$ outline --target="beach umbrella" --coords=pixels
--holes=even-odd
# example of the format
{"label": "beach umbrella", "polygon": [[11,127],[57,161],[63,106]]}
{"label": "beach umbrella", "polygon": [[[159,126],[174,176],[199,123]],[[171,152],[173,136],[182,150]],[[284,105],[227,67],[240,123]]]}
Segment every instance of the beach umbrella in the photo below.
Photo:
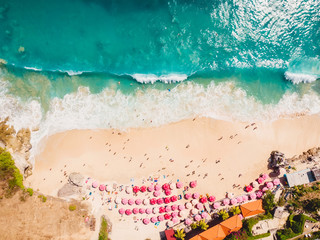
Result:
{"label": "beach umbrella", "polygon": [[105,189],[107,192],[111,192],[112,190],[112,189],[111,185],[107,185]]}
{"label": "beach umbrella", "polygon": [[101,191],[104,191],[106,187],[104,186],[106,185],[101,184],[99,187],[100,192]]}
{"label": "beach umbrella", "polygon": [[253,189],[254,188],[250,185],[249,185],[245,187],[246,192],[251,192]]}
{"label": "beach umbrella", "polygon": [[264,179],[261,177],[259,177],[257,181],[260,185],[261,184],[264,182]]}
{"label": "beach umbrella", "polygon": [[164,216],[163,215],[159,215],[158,217],[158,221],[160,221],[160,222],[164,220]]}
{"label": "beach umbrella", "polygon": [[259,187],[259,183],[257,181],[253,181],[255,182],[251,182],[253,183],[251,184],[253,188],[258,188]]}
{"label": "beach umbrella", "polygon": [[230,192],[227,194],[227,197],[231,199],[232,198],[234,197],[234,193]]}
{"label": "beach umbrella", "polygon": [[179,221],[180,220],[176,217],[173,217],[172,220],[173,223],[178,223]]}
{"label": "beach umbrella", "polygon": [[178,209],[178,205],[174,204],[171,206],[171,210],[174,211]]}
{"label": "beach umbrella", "polygon": [[170,212],[171,211],[171,207],[170,206],[166,206],[165,208],[166,212]]}
{"label": "beach umbrella", "polygon": [[96,181],[92,183],[92,187],[95,188],[97,188],[99,186],[98,181],[97,183]]}
{"label": "beach umbrella", "polygon": [[172,212],[171,215],[173,218],[178,216],[178,212]]}
{"label": "beach umbrella", "polygon": [[175,184],[173,183],[172,182],[169,186],[172,191],[175,187]]}
{"label": "beach umbrella", "polygon": [[192,204],[189,202],[188,201],[185,205],[186,208],[188,209],[192,208]]}
{"label": "beach umbrella", "polygon": [[135,203],[137,204],[135,205],[139,205],[143,202],[142,201],[141,199],[136,199]]}
{"label": "beach umbrella", "polygon": [[185,209],[185,206],[181,204],[181,205],[178,206],[178,210],[181,211]]}
{"label": "beach umbrella", "polygon": [[157,183],[154,187],[154,190],[157,191],[161,190],[161,186],[158,184]]}
{"label": "beach umbrella", "polygon": [[166,197],[167,196],[171,195],[171,190],[170,189],[166,189],[165,192]]}
{"label": "beach umbrella", "polygon": [[163,213],[167,210],[164,209],[166,208],[161,206],[159,209],[159,213]]}
{"label": "beach umbrella", "polygon": [[153,194],[154,197],[159,197],[161,193],[160,191],[154,191]]}
{"label": "beach umbrella", "polygon": [[122,203],[121,202],[121,199],[118,197],[115,198],[115,203],[118,204]]}
{"label": "beach umbrella", "polygon": [[276,186],[280,184],[280,180],[277,178],[273,180],[273,184]]}
{"label": "beach umbrella", "polygon": [[200,221],[201,219],[201,217],[198,213],[197,216],[196,214],[194,218],[195,220],[196,221]]}
{"label": "beach umbrella", "polygon": [[269,188],[267,189],[272,189],[273,187],[273,183],[271,182],[269,182],[265,185]]}
{"label": "beach umbrella", "polygon": [[129,199],[128,202],[129,205],[132,205],[136,202],[132,199]]}
{"label": "beach umbrella", "polygon": [[167,226],[171,228],[173,226],[173,222],[172,221],[168,221],[167,224]]}
{"label": "beach umbrella", "polygon": [[249,196],[246,195],[242,196],[243,200],[243,202],[244,202],[248,201],[248,197]]}
{"label": "beach umbrella", "polygon": [[151,214],[152,212],[153,211],[149,208],[148,208],[145,210],[146,214]]}
{"label": "beach umbrella", "polygon": [[198,212],[198,210],[196,209],[192,209],[191,212],[193,214],[197,214]]}
{"label": "beach umbrella", "polygon": [[187,215],[188,217],[188,212],[186,211],[180,211],[179,214],[180,217],[185,218]]}
{"label": "beach umbrella", "polygon": [[137,208],[135,208],[132,210],[133,214],[138,214],[139,213],[139,209]]}
{"label": "beach umbrella", "polygon": [[201,197],[200,200],[201,203],[206,203],[207,202],[207,198],[205,197]]}
{"label": "beach umbrella", "polygon": [[185,199],[187,200],[191,198],[192,197],[191,193],[186,193],[184,196]]}
{"label": "beach umbrella", "polygon": [[159,209],[156,207],[155,206],[152,210],[153,213],[155,214],[159,213]]}
{"label": "beach umbrella", "polygon": [[123,205],[129,204],[128,203],[128,199],[124,198],[123,197],[121,201]]}
{"label": "beach umbrella", "polygon": [[135,193],[139,192],[140,188],[138,186],[134,186],[133,189],[134,194]]}
{"label": "beach umbrella", "polygon": [[190,187],[193,188],[195,188],[197,185],[197,181],[191,181],[190,183]]}
{"label": "beach umbrella", "polygon": [[165,197],[167,198],[164,198],[164,202],[165,204],[169,204],[171,201],[169,197]]}
{"label": "beach umbrella", "polygon": [[221,207],[219,206],[221,206],[219,202],[215,202],[213,205],[214,209],[217,209]]}
{"label": "beach umbrella", "polygon": [[148,186],[147,190],[150,192],[154,191],[154,187],[155,186],[151,185],[149,186]]}
{"label": "beach umbrella", "polygon": [[132,188],[131,187],[127,187],[126,189],[126,193],[129,194],[133,193],[132,192]]}
{"label": "beach umbrella", "polygon": [[144,224],[146,225],[150,223],[150,220],[148,218],[144,218],[143,221]]}
{"label": "beach umbrella", "polygon": [[140,190],[141,192],[145,192],[147,189],[147,187],[145,186],[141,186]]}
{"label": "beach umbrella", "polygon": [[202,210],[203,208],[203,204],[201,203],[197,203],[196,206],[197,209]]}
{"label": "beach umbrella", "polygon": [[125,214],[127,215],[131,215],[132,213],[131,209],[127,209],[126,211],[125,209]]}
{"label": "beach umbrella", "polygon": [[140,207],[139,212],[141,214],[143,214],[147,211],[145,209],[141,208]]}
{"label": "beach umbrella", "polygon": [[183,183],[181,182],[177,182],[176,184],[176,188],[179,189],[183,187]]}
{"label": "beach umbrella", "polygon": [[119,212],[122,216],[125,212],[126,211],[122,208],[121,209],[120,207]]}
{"label": "beach umbrella", "polygon": [[260,176],[265,180],[268,178],[268,174],[265,173]]}
{"label": "beach umbrella", "polygon": [[195,199],[198,199],[200,196],[200,194],[198,193],[193,193],[192,197]]}
{"label": "beach umbrella", "polygon": [[156,204],[157,200],[155,198],[151,198],[153,199],[150,199],[150,204],[152,205]]}
{"label": "beach umbrella", "polygon": [[268,188],[267,187],[263,187],[262,191],[264,192],[268,191]]}
{"label": "beach umbrella", "polygon": [[173,202],[175,202],[179,199],[178,198],[176,195],[172,195],[174,196],[171,196],[170,200]]}
{"label": "beach umbrella", "polygon": [[243,200],[244,199],[240,196],[236,198],[237,202],[237,203],[241,203]]}
{"label": "beach umbrella", "polygon": [[157,217],[151,217],[150,220],[153,224],[154,223],[158,221]]}
{"label": "beach umbrella", "polygon": [[171,219],[171,215],[169,214],[165,214],[164,216],[165,220],[167,220]]}
{"label": "beach umbrella", "polygon": [[250,195],[249,195],[251,200],[255,200],[256,198],[256,194],[254,193],[250,193]]}
{"label": "beach umbrella", "polygon": [[210,202],[214,202],[216,198],[214,196],[210,196],[209,199]]}
{"label": "beach umbrella", "polygon": [[197,199],[193,199],[191,202],[194,207],[199,201]]}
{"label": "beach umbrella", "polygon": [[185,219],[185,224],[187,225],[191,225],[192,221],[190,218],[186,218],[188,219]]}
{"label": "beach umbrella", "polygon": [[148,205],[149,201],[148,199],[144,199],[143,202],[144,205]]}
{"label": "beach umbrella", "polygon": [[230,199],[226,198],[224,199],[223,200],[223,205],[226,206],[230,204]]}
{"label": "beach umbrella", "polygon": [[237,199],[236,198],[232,198],[234,199],[230,199],[232,200],[230,201],[232,205],[238,204],[237,203]]}
{"label": "beach umbrella", "polygon": [[171,189],[170,188],[170,187],[168,183],[166,183],[162,185],[162,189],[165,190]]}
{"label": "beach umbrella", "polygon": [[201,217],[204,219],[208,218],[209,214],[207,212],[203,212],[202,214],[201,212]]}
{"label": "beach umbrella", "polygon": [[259,191],[256,192],[256,194],[257,198],[261,198],[263,196],[263,192],[259,190]]}

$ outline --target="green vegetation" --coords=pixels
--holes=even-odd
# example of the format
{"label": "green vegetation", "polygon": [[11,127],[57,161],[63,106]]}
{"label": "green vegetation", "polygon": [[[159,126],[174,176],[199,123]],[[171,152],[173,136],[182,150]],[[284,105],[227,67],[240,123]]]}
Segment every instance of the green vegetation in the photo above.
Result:
{"label": "green vegetation", "polygon": [[274,196],[271,191],[267,191],[264,197],[263,198],[263,209],[268,213],[270,213],[273,209],[275,207]]}
{"label": "green vegetation", "polygon": [[[99,240],[108,240],[108,230],[107,225],[108,227],[106,219],[103,216],[101,219],[101,225],[99,233]],[[69,208],[70,210],[70,207]]]}
{"label": "green vegetation", "polygon": [[227,211],[223,209],[219,211],[218,214],[222,219],[223,220],[227,220],[225,219],[229,218],[229,214],[230,213],[226,212]]}
{"label": "green vegetation", "polygon": [[262,220],[271,219],[274,217],[272,215],[269,211],[269,213],[255,217],[247,219],[243,221],[243,228],[245,232],[246,232],[249,237],[253,237],[252,232],[252,227],[260,221]]}
{"label": "green vegetation", "polygon": [[201,221],[200,219],[198,226],[199,224],[199,227],[203,230],[207,230],[209,226],[205,221],[203,218]]}
{"label": "green vegetation", "polygon": [[26,192],[27,191],[29,195],[29,196],[33,196],[33,189],[31,188],[27,188]]}
{"label": "green vegetation", "polygon": [[311,213],[316,213],[319,209],[320,211],[320,200],[319,198],[315,198],[313,199],[308,199],[302,202],[302,206],[304,210]]}
{"label": "green vegetation", "polygon": [[229,240],[250,240],[261,239],[267,237],[271,235],[269,232],[267,233],[262,234],[254,236],[248,236],[247,232],[244,230],[239,230],[238,232],[234,232],[229,235],[224,239]]}
{"label": "green vegetation", "polygon": [[76,205],[69,205],[69,210],[71,211],[75,211],[76,209]]}
{"label": "green vegetation", "polygon": [[230,210],[230,211],[233,215],[237,215],[241,213],[241,211],[239,207],[240,206],[233,206]]}
{"label": "green vegetation", "polygon": [[47,197],[43,195],[39,195],[38,198],[40,198],[42,202],[46,202],[47,198]]}
{"label": "green vegetation", "polygon": [[184,240],[186,235],[184,231],[184,229],[180,229],[179,231],[178,229],[174,235],[177,239]]}
{"label": "green vegetation", "polygon": [[193,230],[197,229],[199,227],[198,222],[194,222],[190,225]]}
{"label": "green vegetation", "polygon": [[0,181],[5,181],[7,184],[6,197],[11,197],[14,192],[20,188],[20,189],[24,189],[23,182],[23,177],[20,172],[18,168],[15,165],[15,163],[10,154],[10,153],[5,150],[1,148],[0,149]]}

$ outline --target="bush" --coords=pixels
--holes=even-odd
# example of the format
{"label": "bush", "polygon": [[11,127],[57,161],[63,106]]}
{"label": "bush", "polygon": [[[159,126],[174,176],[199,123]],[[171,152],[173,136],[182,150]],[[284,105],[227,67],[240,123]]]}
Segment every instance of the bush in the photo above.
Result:
{"label": "bush", "polygon": [[200,219],[198,226],[199,224],[199,227],[203,230],[207,230],[209,226],[205,221],[203,218],[201,221]]}
{"label": "bush", "polygon": [[101,219],[101,225],[99,233],[99,238],[97,239],[102,240],[108,240],[108,235],[107,222],[105,218],[103,216]]}
{"label": "bush", "polygon": [[33,189],[31,188],[27,188],[27,193],[28,191],[29,196],[33,196]]}
{"label": "bush", "polygon": [[291,228],[287,229],[278,230],[276,234],[277,235],[277,239],[280,240],[284,240],[295,237],[298,234],[293,233],[293,230],[292,232]]}
{"label": "bush", "polygon": [[243,223],[243,228],[246,232],[248,236],[252,236],[252,227],[259,222],[259,219],[257,218],[248,218],[250,219],[246,219]]}
{"label": "bush", "polygon": [[177,239],[179,239],[184,240],[186,235],[184,232],[184,229],[179,229],[181,230],[178,229],[174,235]]}
{"label": "bush", "polygon": [[241,211],[239,207],[240,206],[233,206],[230,210],[230,211],[233,215],[237,215],[241,213]]}
{"label": "bush", "polygon": [[307,200],[303,201],[302,204],[303,209],[308,212],[315,212],[319,210],[320,208],[320,199],[318,198],[313,198],[315,199]]}
{"label": "bush", "polygon": [[70,205],[69,208],[70,211],[75,211],[76,209],[76,205]]}
{"label": "bush", "polygon": [[229,213],[222,209],[222,210],[219,211],[218,214],[222,219],[223,220],[227,220],[225,219],[229,218]]}
{"label": "bush", "polygon": [[267,212],[271,212],[275,206],[274,197],[274,193],[273,195],[271,191],[267,191],[263,199],[263,209]]}
{"label": "bush", "polygon": [[42,202],[46,202],[47,198],[47,197],[43,195],[39,195],[38,198],[40,198]]}

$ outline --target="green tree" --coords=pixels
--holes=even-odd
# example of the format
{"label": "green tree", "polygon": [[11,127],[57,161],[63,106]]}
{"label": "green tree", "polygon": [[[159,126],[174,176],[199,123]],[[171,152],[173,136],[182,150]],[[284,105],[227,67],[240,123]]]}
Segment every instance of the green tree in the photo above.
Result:
{"label": "green tree", "polygon": [[200,219],[198,226],[199,224],[199,227],[203,230],[207,230],[209,226],[205,221],[203,218],[201,221]]}
{"label": "green tree", "polygon": [[240,206],[235,206],[231,208],[230,211],[233,215],[237,215],[241,213],[241,211],[239,207]]}
{"label": "green tree", "polygon": [[184,232],[184,229],[180,229],[179,231],[178,229],[174,235],[177,239],[179,239],[184,240],[186,235]]}
{"label": "green tree", "polygon": [[225,219],[229,218],[229,213],[227,212],[223,209],[219,211],[218,214],[222,219],[223,220],[227,220]]}
{"label": "green tree", "polygon": [[267,213],[273,211],[271,210],[275,207],[274,196],[271,191],[267,191],[263,199],[263,207],[264,209]]}

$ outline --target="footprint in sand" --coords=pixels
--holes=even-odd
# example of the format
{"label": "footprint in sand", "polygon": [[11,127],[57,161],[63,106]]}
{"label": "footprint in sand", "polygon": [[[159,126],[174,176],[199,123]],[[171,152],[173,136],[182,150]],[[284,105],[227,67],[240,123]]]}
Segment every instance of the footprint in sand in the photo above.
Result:
{"label": "footprint in sand", "polygon": [[222,140],[223,138],[223,136],[219,138],[218,141]]}

